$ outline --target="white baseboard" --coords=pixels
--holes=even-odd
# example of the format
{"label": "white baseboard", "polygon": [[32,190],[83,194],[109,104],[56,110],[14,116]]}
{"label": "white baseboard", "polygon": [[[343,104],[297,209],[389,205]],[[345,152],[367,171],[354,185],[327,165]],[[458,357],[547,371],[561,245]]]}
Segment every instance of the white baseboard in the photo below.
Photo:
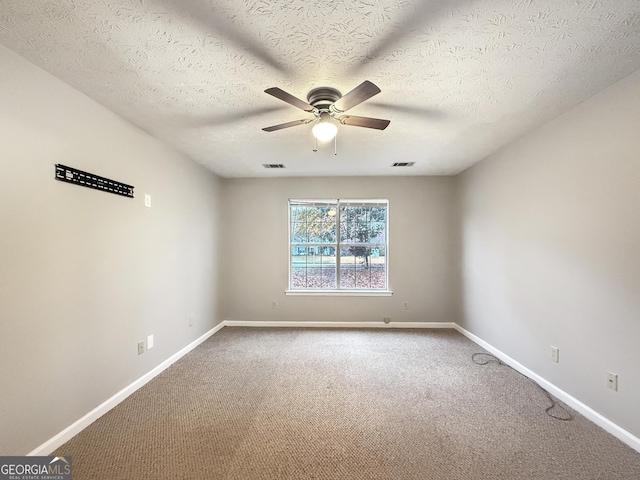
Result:
{"label": "white baseboard", "polygon": [[452,322],[391,322],[387,324],[383,322],[333,322],[311,321],[256,321],[224,320],[223,325],[231,327],[278,327],[317,328],[391,328],[400,328],[404,329],[409,328],[421,329],[430,328],[446,328],[451,329],[455,328],[456,324]]}
{"label": "white baseboard", "polygon": [[68,427],[29,453],[28,456],[46,456],[76,435],[182,357],[188,353],[224,327],[272,327],[357,328],[417,328],[421,329],[440,328],[454,329],[494,355],[513,368],[537,383],[550,393],[635,450],[640,452],[640,439],[625,430],[510,357],[473,334],[453,322],[392,322],[388,324],[381,322],[338,322],[250,321],[225,320],[163,362],[95,408]]}
{"label": "white baseboard", "polygon": [[156,367],[117,393],[95,408],[53,437],[42,444],[26,455],[30,456],[47,456],[52,452],[75,436],[96,420],[109,411],[174,363],[206,340],[218,331],[224,327],[224,323],[221,322],[203,335],[164,361]]}
{"label": "white baseboard", "polygon": [[494,355],[508,365],[535,382],[554,396],[584,416],[591,421],[635,450],[640,452],[640,439],[611,421],[599,413],[567,393],[526,367],[478,337],[455,323],[455,329],[462,334],[474,342]]}

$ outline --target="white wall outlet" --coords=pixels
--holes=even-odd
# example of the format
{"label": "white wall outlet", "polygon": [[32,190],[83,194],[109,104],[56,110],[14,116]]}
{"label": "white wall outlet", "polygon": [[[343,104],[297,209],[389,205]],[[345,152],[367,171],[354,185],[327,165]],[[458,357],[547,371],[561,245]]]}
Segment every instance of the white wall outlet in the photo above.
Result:
{"label": "white wall outlet", "polygon": [[142,355],[144,352],[144,342],[138,342],[138,355]]}
{"label": "white wall outlet", "polygon": [[194,324],[194,318],[193,316],[189,316],[189,326],[193,326]]}
{"label": "white wall outlet", "polygon": [[277,301],[273,300],[271,304],[271,308],[274,309],[278,308],[277,307]]}
{"label": "white wall outlet", "polygon": [[559,363],[559,348],[554,346],[551,346],[551,360],[555,362],[555,363]]}
{"label": "white wall outlet", "polygon": [[153,348],[154,344],[154,340],[153,335],[149,335],[147,338],[147,350],[149,350]]}
{"label": "white wall outlet", "polygon": [[145,207],[150,208],[151,208],[151,196],[147,194],[145,194],[144,197]]}
{"label": "white wall outlet", "polygon": [[613,390],[616,391],[618,390],[618,375],[613,373],[609,372],[607,378],[607,387]]}
{"label": "white wall outlet", "polygon": [[407,302],[403,302],[402,309],[404,310],[408,310],[409,308],[409,303]]}
{"label": "white wall outlet", "polygon": [[386,316],[383,320],[385,324],[389,324],[391,320],[391,319],[387,317]]}

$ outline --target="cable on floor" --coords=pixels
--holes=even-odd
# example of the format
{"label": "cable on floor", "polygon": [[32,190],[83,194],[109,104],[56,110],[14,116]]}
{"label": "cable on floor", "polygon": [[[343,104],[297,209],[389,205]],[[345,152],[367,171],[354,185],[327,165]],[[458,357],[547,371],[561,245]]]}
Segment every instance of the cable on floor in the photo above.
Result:
{"label": "cable on floor", "polygon": [[[474,353],[471,357],[472,361],[478,365],[486,365],[490,363],[497,363],[498,365],[508,367],[515,371],[535,385],[544,393],[552,405],[545,409],[545,413],[552,418],[564,421],[569,421],[573,419],[573,416],[552,397],[550,393],[537,383],[528,377],[514,369],[500,360],[496,356],[489,353],[480,352],[478,353]],[[556,415],[551,411],[557,408],[565,414],[561,416]],[[485,359],[478,360],[479,356]]]}

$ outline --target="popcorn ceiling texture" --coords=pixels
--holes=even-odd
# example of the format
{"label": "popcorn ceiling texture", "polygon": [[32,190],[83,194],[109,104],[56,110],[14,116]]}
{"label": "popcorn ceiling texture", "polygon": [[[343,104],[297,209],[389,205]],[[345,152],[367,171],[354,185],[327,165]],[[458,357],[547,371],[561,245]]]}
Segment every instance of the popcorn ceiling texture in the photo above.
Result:
{"label": "popcorn ceiling texture", "polygon": [[[636,0],[462,0],[439,1],[375,0],[348,2],[328,0],[120,0],[3,0],[0,4],[0,42],[158,138],[170,144],[224,177],[332,175],[456,174],[510,142],[640,67],[640,3]],[[312,87],[331,86],[345,93],[366,79],[378,85],[383,92],[348,113],[392,120],[385,132],[339,125],[337,157],[331,144],[314,153],[310,124],[267,134],[262,127],[305,118],[309,115],[262,92],[275,85],[304,100]],[[390,169],[392,161],[416,161],[412,169]],[[286,169],[273,171],[262,169],[262,163],[285,163]]]}

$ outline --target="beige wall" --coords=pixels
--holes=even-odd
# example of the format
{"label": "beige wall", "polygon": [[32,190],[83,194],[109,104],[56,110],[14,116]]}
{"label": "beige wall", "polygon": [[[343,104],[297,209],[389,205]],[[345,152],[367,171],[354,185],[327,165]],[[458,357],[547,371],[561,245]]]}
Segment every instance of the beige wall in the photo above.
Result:
{"label": "beige wall", "polygon": [[[180,155],[85,96],[0,46],[0,136],[0,404],[0,455],[26,454],[219,323],[218,278],[220,179]],[[135,185],[135,200],[53,180],[56,162]],[[156,347],[139,357],[135,345],[153,333]],[[152,209],[144,208],[144,193],[152,194]],[[195,315],[196,326],[188,327],[188,315]]]}
{"label": "beige wall", "polygon": [[[457,255],[454,186],[452,177],[404,177],[384,178],[376,177],[358,178],[341,178],[225,179],[224,294],[223,314],[225,320],[342,321],[382,321],[385,316],[393,321],[451,322],[457,320],[458,290],[456,280]],[[392,297],[346,297],[284,296],[288,283],[288,198],[389,198],[389,287],[394,292]],[[409,310],[402,310],[403,302],[409,302]],[[272,299],[279,305],[275,310],[271,308]]]}
{"label": "beige wall", "polygon": [[[464,327],[630,432],[640,437],[640,347],[640,99],[640,72],[636,72],[465,172],[460,178],[463,260]],[[606,388],[607,371],[619,374],[619,392],[614,392]],[[550,345],[560,347],[560,364],[550,362]]]}

